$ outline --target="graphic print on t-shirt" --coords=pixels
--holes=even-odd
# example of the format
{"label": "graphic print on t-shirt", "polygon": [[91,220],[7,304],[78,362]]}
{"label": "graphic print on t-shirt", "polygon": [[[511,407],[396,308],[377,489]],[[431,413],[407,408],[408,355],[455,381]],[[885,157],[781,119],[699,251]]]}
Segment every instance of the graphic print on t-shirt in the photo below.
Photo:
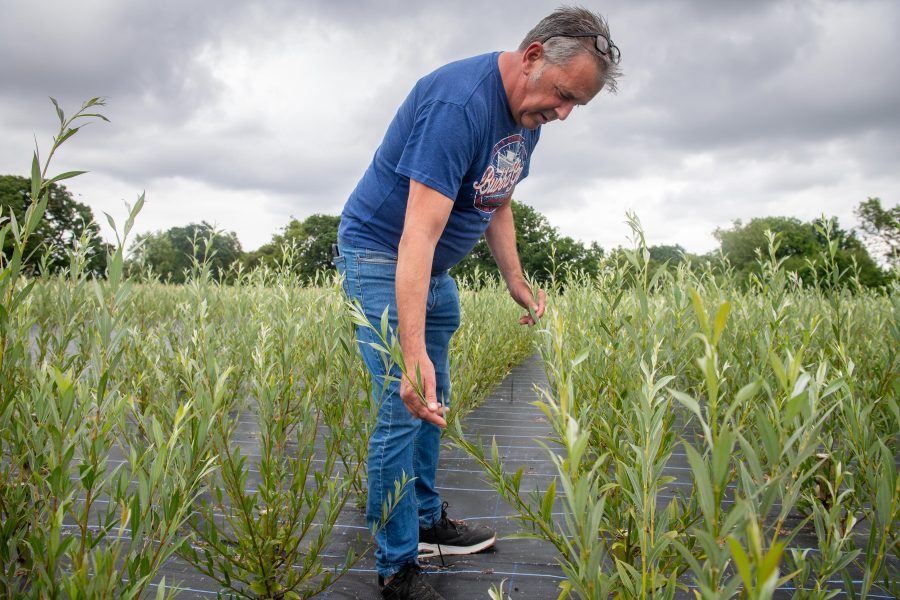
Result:
{"label": "graphic print on t-shirt", "polygon": [[473,184],[475,192],[474,203],[475,208],[483,212],[492,213],[509,198],[524,168],[527,152],[524,137],[520,134],[514,134],[497,142],[492,150],[489,163],[479,182]]}

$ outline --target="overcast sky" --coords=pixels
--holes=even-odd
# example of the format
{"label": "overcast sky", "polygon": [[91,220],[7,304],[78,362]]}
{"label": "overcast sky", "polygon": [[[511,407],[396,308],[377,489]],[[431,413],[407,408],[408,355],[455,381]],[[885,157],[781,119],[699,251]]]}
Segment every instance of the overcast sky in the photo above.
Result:
{"label": "overcast sky", "polygon": [[[4,22],[0,27],[0,173],[28,175],[34,140],[46,151],[56,125],[50,95],[71,113],[88,97],[106,96],[109,122],[89,126],[64,146],[51,170],[89,169],[66,186],[105,223],[101,210],[123,221],[125,206],[145,190],[147,203],[135,226],[138,233],[205,220],[237,233],[246,251],[257,248],[290,220],[316,213],[337,214],[371,158],[400,102],[419,77],[451,60],[495,50],[512,50],[538,20],[559,5],[555,2],[269,0],[39,1],[0,0]],[[716,248],[713,229],[758,216],[783,215],[809,220],[823,214],[838,216],[845,228],[856,224],[852,209],[871,195],[890,207],[900,198],[900,1],[742,1],[608,0],[582,4],[606,16],[623,59],[618,95],[602,94],[564,121],[545,126],[531,165],[531,175],[516,189],[516,198],[535,207],[565,234],[609,248],[627,242],[626,210],[636,211],[652,244],[680,244],[690,251],[703,252]]]}

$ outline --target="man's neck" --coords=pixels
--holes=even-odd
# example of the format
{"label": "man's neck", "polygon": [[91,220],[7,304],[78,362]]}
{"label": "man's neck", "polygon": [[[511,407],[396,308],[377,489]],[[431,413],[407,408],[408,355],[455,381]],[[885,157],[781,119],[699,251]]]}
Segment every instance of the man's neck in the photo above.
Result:
{"label": "man's neck", "polygon": [[521,89],[523,82],[521,75],[521,71],[522,53],[513,51],[509,52],[501,52],[498,58],[498,66],[502,82],[510,108],[512,114],[515,114],[521,94]]}

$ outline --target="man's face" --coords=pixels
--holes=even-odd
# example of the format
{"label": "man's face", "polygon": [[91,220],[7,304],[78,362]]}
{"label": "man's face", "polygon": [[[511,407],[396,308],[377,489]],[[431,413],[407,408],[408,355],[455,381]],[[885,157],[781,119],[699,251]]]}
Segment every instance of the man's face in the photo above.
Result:
{"label": "man's face", "polygon": [[602,84],[595,59],[587,54],[579,54],[566,63],[560,65],[550,64],[541,58],[535,65],[533,70],[527,77],[524,96],[514,116],[521,126],[531,129],[555,120],[565,120],[576,106],[586,104],[600,91]]}

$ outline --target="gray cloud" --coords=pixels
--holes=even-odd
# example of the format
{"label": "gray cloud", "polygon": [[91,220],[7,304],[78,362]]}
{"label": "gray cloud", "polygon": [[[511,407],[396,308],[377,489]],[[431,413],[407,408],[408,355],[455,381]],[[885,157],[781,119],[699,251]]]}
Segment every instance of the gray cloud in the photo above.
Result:
{"label": "gray cloud", "polygon": [[[511,49],[548,8],[546,3],[530,0],[516,5],[425,3],[309,0],[305,2],[167,1],[151,3],[81,2],[12,3],[5,11],[5,32],[0,38],[0,85],[1,172],[26,173],[34,134],[42,147],[54,126],[47,96],[54,95],[70,110],[88,96],[106,95],[112,124],[89,127],[60,157],[59,168],[86,168],[102,176],[102,185],[73,179],[70,185],[90,204],[104,207],[124,186],[172,207],[153,213],[152,219],[175,219],[187,201],[216,211],[216,198],[256,198],[267,218],[233,222],[242,239],[266,239],[259,223],[283,222],[315,212],[336,212],[366,166],[396,108],[416,79],[447,61],[496,49]],[[880,195],[891,205],[900,191],[900,76],[900,5],[889,0],[800,2],[672,1],[629,2],[614,0],[601,7],[623,52],[624,75],[618,96],[603,95],[562,123],[545,128],[529,177],[518,196],[558,219],[564,233],[609,244],[624,238],[621,210],[634,208],[663,241],[708,250],[712,238],[699,236],[736,218],[786,211],[805,216],[822,207],[852,222],[852,207],[869,195]],[[157,188],[172,197],[154,197]],[[152,227],[179,225],[154,221]]]}
{"label": "gray cloud", "polygon": [[[8,97],[59,95],[61,100],[82,99],[102,94],[126,103],[139,101],[144,107],[176,101],[185,106],[194,105],[215,91],[214,83],[202,67],[197,64],[197,57],[204,47],[219,42],[218,33],[235,11],[226,3],[207,1],[185,3],[167,0],[155,3],[88,2],[84,3],[17,3],[7,11],[8,22],[17,24],[17,33],[0,37],[0,53],[13,59],[0,62],[0,78],[15,85],[4,85],[2,95]],[[177,118],[185,114],[180,111],[171,111],[170,116]]]}

